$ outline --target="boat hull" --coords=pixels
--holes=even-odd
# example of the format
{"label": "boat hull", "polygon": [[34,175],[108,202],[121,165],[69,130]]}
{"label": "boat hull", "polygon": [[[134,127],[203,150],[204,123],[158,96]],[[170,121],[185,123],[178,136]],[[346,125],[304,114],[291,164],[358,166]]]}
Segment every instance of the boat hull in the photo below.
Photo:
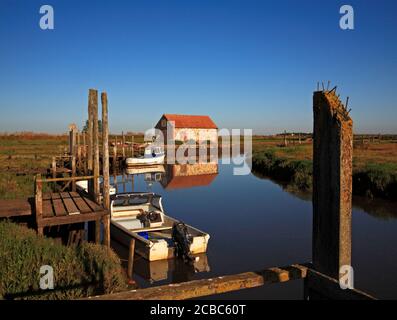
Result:
{"label": "boat hull", "polygon": [[151,158],[127,158],[125,161],[125,162],[128,167],[132,167],[147,166],[163,164],[165,156],[164,155],[160,156]]}
{"label": "boat hull", "polygon": [[[135,252],[149,261],[154,261],[175,258],[175,247],[164,240],[160,240],[156,242],[153,242],[142,237],[136,232],[126,229],[119,223],[115,221],[111,221],[111,237],[115,240],[128,247],[133,238],[135,241]],[[190,250],[192,254],[206,253],[209,237],[209,235],[198,230],[190,226],[187,228],[200,232],[200,234],[194,236],[190,246]],[[166,217],[172,221],[177,221],[169,217]]]}

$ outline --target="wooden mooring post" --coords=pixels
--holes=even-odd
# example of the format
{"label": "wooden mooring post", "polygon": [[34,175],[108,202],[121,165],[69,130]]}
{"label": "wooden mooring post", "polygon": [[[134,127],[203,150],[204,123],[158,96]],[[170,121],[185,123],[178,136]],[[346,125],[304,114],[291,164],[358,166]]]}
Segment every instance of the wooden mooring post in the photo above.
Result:
{"label": "wooden mooring post", "polygon": [[93,107],[93,153],[94,157],[93,166],[93,171],[94,175],[96,178],[94,179],[93,194],[95,201],[99,203],[100,201],[100,194],[99,177],[100,169],[99,146],[99,139],[98,116],[98,94],[96,90],[95,91]]}
{"label": "wooden mooring post", "polygon": [[[88,114],[88,120],[87,141],[87,170],[89,175],[93,175],[93,106],[95,102],[95,96],[97,95],[97,91],[93,89],[89,89]],[[90,180],[88,183],[88,192],[93,195],[93,182],[92,184]]]}
{"label": "wooden mooring post", "polygon": [[133,239],[130,241],[129,250],[128,261],[127,274],[129,279],[132,279],[133,277],[133,266],[134,262],[135,244],[135,239]]}
{"label": "wooden mooring post", "polygon": [[[348,113],[334,92],[316,91],[313,97],[314,125],[313,162],[313,238],[312,251],[314,270],[338,280],[341,266],[351,266],[351,223],[352,201],[352,166],[353,144],[353,122]],[[313,284],[316,280],[309,275],[306,281],[307,291],[310,299],[311,289],[316,288],[316,292],[312,296],[323,295],[326,290],[318,293],[318,287]]]}
{"label": "wooden mooring post", "polygon": [[[109,160],[109,138],[108,115],[108,104],[107,95],[104,91],[101,95],[102,111],[102,148],[103,146],[102,154],[102,158],[103,166],[102,164],[103,182],[103,205],[105,209],[110,210],[110,183]],[[110,247],[110,216],[108,215],[103,218],[104,234],[104,244]]]}

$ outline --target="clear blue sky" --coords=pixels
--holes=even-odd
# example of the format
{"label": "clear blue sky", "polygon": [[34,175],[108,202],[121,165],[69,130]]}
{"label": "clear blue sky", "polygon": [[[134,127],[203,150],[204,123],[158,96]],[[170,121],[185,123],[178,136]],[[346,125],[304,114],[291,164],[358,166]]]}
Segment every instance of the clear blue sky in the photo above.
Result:
{"label": "clear blue sky", "polygon": [[[252,128],[258,133],[272,133],[285,130],[312,131],[312,94],[318,80],[329,80],[338,85],[343,99],[349,95],[356,132],[397,132],[397,0],[331,1],[247,1],[220,0],[180,1],[110,1],[0,0],[0,131],[14,131],[27,130],[53,132],[65,132],[69,123],[76,122],[80,127],[86,116],[88,88],[107,90],[109,98],[110,122],[112,132],[129,131],[142,131],[154,125],[163,113],[209,114],[221,128]],[[344,31],[339,28],[339,9],[342,4],[351,4],[355,10],[355,31]],[[39,9],[42,4],[53,5],[55,13],[55,30],[45,32],[39,28]]]}

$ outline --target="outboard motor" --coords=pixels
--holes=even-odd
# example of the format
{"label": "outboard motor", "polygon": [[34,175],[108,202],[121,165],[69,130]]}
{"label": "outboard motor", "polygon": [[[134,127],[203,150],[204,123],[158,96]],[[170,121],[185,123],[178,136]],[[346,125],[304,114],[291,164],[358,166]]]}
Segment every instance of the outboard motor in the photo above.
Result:
{"label": "outboard motor", "polygon": [[192,255],[190,251],[190,246],[192,242],[192,237],[188,232],[187,226],[182,222],[178,222],[173,224],[172,233],[172,238],[175,244],[176,248],[176,256],[181,257],[186,261],[184,262],[191,262],[195,261],[195,259]]}

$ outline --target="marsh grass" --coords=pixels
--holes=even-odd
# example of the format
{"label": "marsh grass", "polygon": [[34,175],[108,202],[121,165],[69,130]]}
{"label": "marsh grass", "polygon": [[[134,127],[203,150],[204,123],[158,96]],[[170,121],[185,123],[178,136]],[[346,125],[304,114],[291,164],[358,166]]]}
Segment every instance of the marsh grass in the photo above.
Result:
{"label": "marsh grass", "polygon": [[[94,294],[109,293],[126,289],[127,280],[119,259],[115,253],[108,247],[87,243],[74,247],[66,247],[52,239],[37,235],[35,231],[7,221],[1,221],[0,226],[0,299],[75,299]],[[44,265],[50,265],[54,271],[54,290],[43,291],[39,289],[40,279],[40,267]]]}

